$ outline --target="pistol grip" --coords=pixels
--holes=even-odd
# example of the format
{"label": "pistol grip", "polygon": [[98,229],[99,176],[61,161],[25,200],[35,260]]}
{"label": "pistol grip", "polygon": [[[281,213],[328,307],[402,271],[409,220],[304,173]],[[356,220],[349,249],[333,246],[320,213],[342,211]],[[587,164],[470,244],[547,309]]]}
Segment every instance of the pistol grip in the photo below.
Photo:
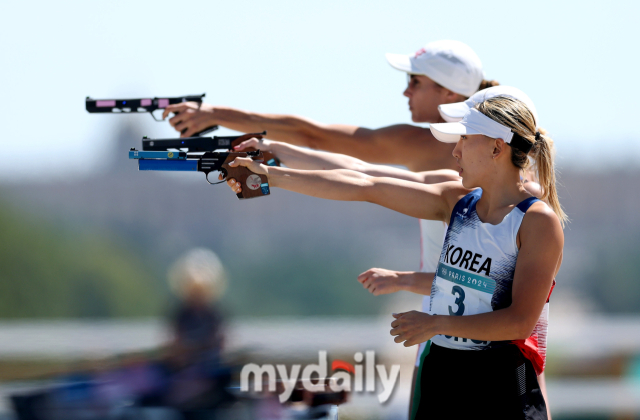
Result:
{"label": "pistol grip", "polygon": [[247,168],[242,166],[234,167],[230,167],[228,163],[231,159],[224,163],[222,167],[224,170],[227,179],[232,178],[241,185],[242,191],[237,196],[239,199],[243,199],[259,197],[270,195],[270,190],[267,175],[255,174]]}

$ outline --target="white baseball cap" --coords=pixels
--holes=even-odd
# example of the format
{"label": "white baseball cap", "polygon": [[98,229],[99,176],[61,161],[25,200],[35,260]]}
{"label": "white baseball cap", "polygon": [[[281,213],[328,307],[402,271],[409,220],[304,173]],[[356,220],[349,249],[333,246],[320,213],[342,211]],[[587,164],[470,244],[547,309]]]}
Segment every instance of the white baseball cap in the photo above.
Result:
{"label": "white baseball cap", "polygon": [[387,53],[386,58],[390,65],[399,70],[412,74],[426,76],[442,86],[456,93],[469,97],[477,91],[484,76],[480,59],[470,47],[462,42],[450,40],[442,40],[429,43],[412,55],[393,54]]}
{"label": "white baseball cap", "polygon": [[515,87],[507,86],[495,86],[480,91],[472,95],[470,98],[463,102],[444,104],[439,105],[438,109],[443,119],[448,122],[457,122],[461,121],[468,111],[478,104],[490,98],[498,96],[505,96],[522,101],[527,107],[533,116],[537,127],[539,123],[537,112],[535,106],[530,98],[523,92]]}

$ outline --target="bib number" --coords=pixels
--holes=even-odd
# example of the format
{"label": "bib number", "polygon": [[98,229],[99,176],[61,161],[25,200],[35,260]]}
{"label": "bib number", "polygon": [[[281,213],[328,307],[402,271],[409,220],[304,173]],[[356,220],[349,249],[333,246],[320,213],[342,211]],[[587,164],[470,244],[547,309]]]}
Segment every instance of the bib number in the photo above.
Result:
{"label": "bib number", "polygon": [[463,315],[465,308],[464,301],[465,297],[465,293],[463,289],[458,285],[454,285],[452,289],[452,293],[454,296],[457,294],[456,300],[455,300],[454,304],[457,305],[457,309],[455,312],[452,310],[452,306],[448,305],[449,315],[454,316],[459,316]]}

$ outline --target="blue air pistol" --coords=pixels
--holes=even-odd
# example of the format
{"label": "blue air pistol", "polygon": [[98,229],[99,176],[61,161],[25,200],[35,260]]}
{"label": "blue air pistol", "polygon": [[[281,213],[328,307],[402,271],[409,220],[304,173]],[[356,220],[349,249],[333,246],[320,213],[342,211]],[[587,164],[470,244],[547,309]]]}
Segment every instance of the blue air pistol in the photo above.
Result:
{"label": "blue air pistol", "polygon": [[248,168],[240,166],[231,168],[228,164],[238,157],[249,157],[258,162],[262,163],[264,159],[262,152],[258,150],[250,152],[218,152],[190,153],[183,151],[139,151],[133,148],[129,152],[129,159],[137,159],[140,171],[172,171],[201,172],[205,173],[206,179],[210,184],[217,184],[221,182],[211,182],[208,177],[210,173],[216,171],[222,173],[224,179],[231,177],[240,182],[243,187],[242,192],[237,195],[239,199],[259,197],[270,194],[267,176],[251,172]]}
{"label": "blue air pistol", "polygon": [[[238,136],[189,137],[185,138],[159,139],[150,139],[143,136],[142,143],[142,151],[156,151],[179,150],[190,152],[206,152],[218,150],[224,150],[233,151],[233,148],[246,140],[253,138],[262,139],[267,133],[265,131],[261,133],[249,133]],[[280,162],[270,151],[263,152],[264,158],[264,163],[268,166],[280,166]],[[243,151],[254,151],[257,149],[248,148]]]}

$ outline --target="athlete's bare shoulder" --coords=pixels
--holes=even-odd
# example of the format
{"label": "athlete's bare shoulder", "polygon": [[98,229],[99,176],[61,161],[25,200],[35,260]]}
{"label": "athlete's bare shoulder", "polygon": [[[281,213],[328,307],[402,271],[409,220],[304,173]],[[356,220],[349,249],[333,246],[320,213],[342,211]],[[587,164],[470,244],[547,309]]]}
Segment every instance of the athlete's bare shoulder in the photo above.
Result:
{"label": "athlete's bare shoulder", "polygon": [[456,181],[461,182],[461,178],[458,172],[450,169],[438,169],[440,170],[425,171],[419,172],[420,177],[422,178],[422,182],[426,184],[432,184],[445,182],[452,181]]}
{"label": "athlete's bare shoulder", "polygon": [[555,221],[560,224],[560,221],[558,217],[550,206],[545,202],[541,200],[538,200],[530,206],[526,213],[529,217],[530,220],[534,220],[539,223],[552,223]]}
{"label": "athlete's bare shoulder", "polygon": [[460,180],[451,181],[435,184],[436,187],[441,189],[441,194],[448,206],[450,214],[453,209],[460,199],[468,194],[473,190],[465,188]]}
{"label": "athlete's bare shoulder", "polygon": [[539,200],[532,204],[526,212],[519,233],[520,241],[531,239],[545,243],[552,241],[558,241],[563,242],[564,236],[562,230],[562,225],[560,219],[549,205],[543,201]]}

